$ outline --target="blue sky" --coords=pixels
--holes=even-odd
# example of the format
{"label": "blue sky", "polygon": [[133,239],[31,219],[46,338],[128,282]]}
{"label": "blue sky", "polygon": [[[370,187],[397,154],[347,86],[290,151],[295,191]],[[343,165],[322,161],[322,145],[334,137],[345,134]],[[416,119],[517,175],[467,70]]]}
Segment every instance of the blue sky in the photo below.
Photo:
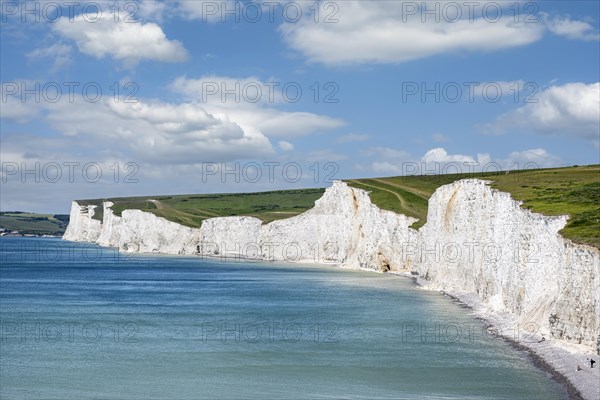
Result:
{"label": "blue sky", "polygon": [[[599,163],[600,107],[600,81],[599,1],[426,2],[392,1],[305,1],[242,2],[226,1],[136,2],[82,2],[72,8],[60,2],[1,2],[1,102],[2,210],[66,212],[72,199],[157,194],[257,191],[330,185],[330,178],[387,176],[405,173],[544,167]],[[93,99],[97,87],[103,95]],[[81,93],[84,86],[93,92]]]}

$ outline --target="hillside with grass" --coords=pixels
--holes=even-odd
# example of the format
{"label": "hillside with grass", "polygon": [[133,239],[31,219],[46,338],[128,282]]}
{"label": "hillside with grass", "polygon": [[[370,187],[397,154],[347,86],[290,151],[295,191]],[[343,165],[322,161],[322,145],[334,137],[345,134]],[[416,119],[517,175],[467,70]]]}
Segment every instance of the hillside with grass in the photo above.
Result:
{"label": "hillside with grass", "polygon": [[420,219],[412,227],[419,228],[426,222],[428,199],[438,187],[461,179],[474,178],[489,180],[493,188],[510,193],[514,199],[523,201],[522,207],[547,215],[569,215],[570,219],[565,228],[561,231],[562,235],[576,242],[588,244],[600,248],[600,165],[561,168],[482,173],[389,177],[383,178],[347,180],[350,186],[369,191],[372,202],[383,209],[405,214]]}
{"label": "hillside with grass", "polygon": [[[489,180],[493,188],[510,193],[517,200],[523,201],[523,207],[547,215],[570,214],[570,220],[562,232],[565,237],[600,248],[600,165],[502,172],[394,177],[345,180],[350,186],[368,191],[372,202],[381,208],[420,219],[412,227],[419,228],[426,222],[428,199],[438,187],[461,179],[474,178]],[[77,200],[80,205],[98,205],[94,219],[102,220],[102,202],[107,200],[116,203],[112,208],[117,216],[125,209],[139,209],[189,227],[199,227],[204,219],[227,216],[252,216],[260,219],[265,223],[297,215],[313,207],[315,201],[323,195],[325,189],[305,189],[254,193],[127,197],[89,200]]]}
{"label": "hillside with grass", "polygon": [[260,219],[266,223],[279,219],[288,218],[302,213],[314,206],[314,202],[323,195],[325,189],[304,189],[302,190],[287,190],[252,193],[224,194],[205,194],[116,198],[76,201],[81,205],[97,205],[95,219],[102,220],[102,201],[110,201],[114,203],[112,210],[119,217],[124,209],[138,209],[189,227],[200,227],[202,221],[209,218],[229,216],[252,216]]}
{"label": "hillside with grass", "polygon": [[48,235],[60,236],[64,233],[69,221],[69,215],[63,215],[39,214],[16,211],[14,212],[0,212],[0,228],[10,232],[17,231],[21,234]]}

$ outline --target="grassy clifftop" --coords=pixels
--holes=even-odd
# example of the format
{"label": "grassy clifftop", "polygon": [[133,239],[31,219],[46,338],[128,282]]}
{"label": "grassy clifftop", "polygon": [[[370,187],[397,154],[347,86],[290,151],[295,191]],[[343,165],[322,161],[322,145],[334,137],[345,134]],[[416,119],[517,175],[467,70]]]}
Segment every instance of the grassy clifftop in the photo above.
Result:
{"label": "grassy clifftop", "polygon": [[580,243],[585,243],[600,248],[600,165],[560,168],[504,172],[395,177],[371,179],[348,180],[348,185],[369,191],[371,199],[380,208],[420,218],[412,227],[418,228],[426,222],[428,199],[438,187],[464,178],[476,178],[489,180],[493,182],[491,186],[499,190],[511,193],[512,197],[523,202],[523,207],[548,215],[570,214],[570,220],[561,233],[566,237]]}
{"label": "grassy clifftop", "polygon": [[82,205],[97,205],[95,219],[102,220],[102,201],[110,201],[116,204],[112,208],[116,215],[120,215],[124,209],[137,209],[153,213],[158,216],[183,225],[193,227],[199,227],[204,219],[227,216],[251,216],[256,217],[267,223],[279,219],[295,216],[313,207],[315,201],[323,195],[325,189],[304,189],[302,190],[288,190],[254,193],[181,195],[173,196],[151,196],[87,200],[77,201]]}
{"label": "grassy clifftop", "polygon": [[[561,234],[577,242],[589,244],[600,248],[600,165],[561,168],[487,173],[412,176],[346,180],[350,186],[369,191],[371,200],[380,208],[415,217],[420,220],[412,226],[418,228],[425,223],[429,198],[438,187],[464,178],[477,178],[493,181],[492,187],[512,194],[513,198],[524,202],[523,207],[548,215],[568,214],[571,218]],[[102,202],[108,200],[114,202],[113,211],[119,216],[124,209],[139,209],[190,227],[199,227],[204,219],[225,216],[254,216],[266,222],[295,216],[313,207],[315,200],[322,196],[324,189],[305,189],[256,193],[152,196],[88,200],[79,201],[80,205],[93,204],[98,206],[95,218],[102,221]]]}

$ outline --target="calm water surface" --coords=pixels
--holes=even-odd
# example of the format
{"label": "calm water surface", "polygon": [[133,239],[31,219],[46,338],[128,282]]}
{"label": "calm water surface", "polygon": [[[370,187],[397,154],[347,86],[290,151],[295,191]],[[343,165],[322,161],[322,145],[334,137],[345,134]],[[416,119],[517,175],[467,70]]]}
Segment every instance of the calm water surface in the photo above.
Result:
{"label": "calm water surface", "polygon": [[1,238],[0,281],[0,398],[5,399],[484,399],[565,399],[567,394],[546,372],[536,369],[525,354],[484,333],[482,323],[471,316],[470,311],[442,295],[417,289],[407,278],[322,267],[208,260],[197,257],[119,256],[113,250],[53,239]]}

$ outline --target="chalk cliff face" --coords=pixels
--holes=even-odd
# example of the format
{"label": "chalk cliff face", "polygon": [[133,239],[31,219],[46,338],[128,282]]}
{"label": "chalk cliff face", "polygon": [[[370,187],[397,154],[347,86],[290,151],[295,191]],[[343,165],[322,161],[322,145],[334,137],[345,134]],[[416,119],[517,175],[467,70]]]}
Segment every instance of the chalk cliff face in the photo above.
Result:
{"label": "chalk cliff face", "polygon": [[200,230],[184,226],[139,210],[123,210],[121,217],[115,216],[111,208],[113,203],[105,201],[102,228],[97,243],[104,246],[117,247],[120,251],[146,253],[157,253],[186,255],[197,254]]}
{"label": "chalk cliff face", "polygon": [[70,217],[70,221],[64,234],[63,239],[72,241],[91,242],[95,242],[99,237],[102,225],[100,221],[93,218],[96,206],[80,206],[77,202],[73,201],[71,206]]}
{"label": "chalk cliff face", "polygon": [[336,181],[316,203],[314,208],[298,216],[272,222],[263,226],[260,233],[260,242],[263,246],[263,258],[267,259],[339,264],[344,267],[377,270],[406,270],[406,264],[400,254],[401,249],[392,244],[409,241],[416,232],[408,228],[417,219],[381,210],[372,204],[367,192],[349,187],[345,183]]}
{"label": "chalk cliff face", "polygon": [[450,291],[474,293],[495,312],[510,312],[519,322],[555,338],[583,344],[600,350],[600,253],[591,247],[574,244],[557,234],[567,221],[566,216],[548,217],[525,210],[508,194],[491,189],[486,182],[472,179],[459,181],[439,188],[430,199],[427,223],[418,231],[408,228],[416,219],[380,209],[371,203],[367,192],[349,187],[345,183],[335,182],[315,204],[314,208],[298,216],[265,224],[253,217],[229,217],[206,219],[200,229],[185,227],[140,210],[124,210],[121,217],[113,215],[110,202],[105,203],[103,222],[93,220],[94,207],[81,207],[74,201],[72,205],[71,221],[63,239],[95,242],[130,252],[153,252],[171,254],[199,254],[215,256],[240,256],[253,259],[300,262],[330,263],[344,267],[383,271],[411,271],[427,279],[433,288]]}
{"label": "chalk cliff face", "polygon": [[407,241],[415,232],[407,228],[415,219],[379,209],[372,204],[366,192],[351,188],[341,182],[335,182],[315,204],[314,208],[300,215],[263,225],[259,219],[248,217],[234,217],[214,218],[205,220],[200,230],[200,252],[207,255],[240,255],[246,258],[279,261],[325,263],[339,264],[345,267],[378,270],[400,270],[406,267],[398,255],[398,249],[391,244],[395,241]]}
{"label": "chalk cliff face", "polygon": [[600,256],[598,251],[588,246],[578,245],[562,237],[558,232],[567,222],[567,216],[549,217],[523,209],[509,194],[491,189],[483,180],[461,180],[441,187],[430,197],[427,222],[419,231],[418,244],[408,257],[416,256],[413,269],[430,281],[434,287],[448,291],[476,293],[495,312],[509,312],[515,316],[522,328],[550,334],[554,337],[595,347],[600,329]]}
{"label": "chalk cliff face", "polygon": [[200,231],[199,238],[200,246],[199,253],[206,255],[217,256],[239,256],[252,259],[259,259],[261,252],[257,245],[261,227],[262,221],[256,218],[250,217],[224,217],[220,218],[213,218],[203,221]]}

